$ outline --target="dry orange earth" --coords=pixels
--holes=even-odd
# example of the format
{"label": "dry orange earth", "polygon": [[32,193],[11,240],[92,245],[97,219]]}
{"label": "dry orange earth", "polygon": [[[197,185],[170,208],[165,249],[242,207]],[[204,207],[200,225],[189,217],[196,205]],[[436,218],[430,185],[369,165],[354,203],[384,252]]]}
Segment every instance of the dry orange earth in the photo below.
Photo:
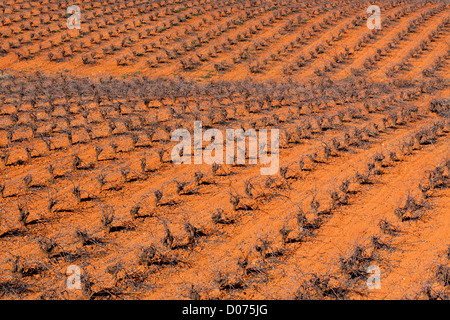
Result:
{"label": "dry orange earth", "polygon": [[[163,1],[147,5],[147,1],[94,1],[79,3],[82,11],[82,30],[67,30],[65,11],[68,4],[52,0],[30,2],[11,0],[1,5],[0,86],[0,191],[0,297],[7,299],[96,299],[179,299],[199,297],[203,299],[360,299],[449,298],[450,249],[449,170],[449,5],[444,1],[378,2],[382,12],[382,30],[370,31],[366,25],[368,3],[357,1]],[[281,130],[280,171],[276,176],[260,176],[260,165],[221,165],[215,175],[210,165],[174,165],[170,159],[170,133],[180,126],[192,131],[194,119],[219,130],[254,127]],[[355,258],[354,272],[375,264],[381,269],[381,289],[369,290],[366,285],[367,274],[352,275],[342,262],[346,258]],[[67,290],[67,269],[71,264],[83,268],[85,290]],[[418,203],[417,217],[402,219],[394,213],[405,204],[408,194]],[[103,214],[114,211],[110,232],[102,225]],[[300,211],[308,222],[302,226],[296,222]],[[145,260],[142,255],[148,247],[157,250]],[[19,222],[20,210],[30,213],[23,223]],[[166,225],[174,242],[163,244],[167,234]],[[342,203],[333,202],[332,192],[336,191]],[[239,197],[240,203],[233,208],[232,197]],[[222,211],[222,222],[211,216]],[[192,238],[190,225],[200,230]],[[287,240],[283,242],[282,230],[289,230]],[[77,185],[82,192],[78,199],[74,189]],[[382,223],[398,230],[392,234]],[[139,205],[137,218],[130,213]],[[353,257],[355,247],[364,249]],[[79,233],[86,231],[85,244]],[[73,165],[76,155],[82,164]],[[347,181],[349,190],[339,188]],[[184,193],[176,190],[183,183]],[[361,180],[367,173],[368,184]]]}

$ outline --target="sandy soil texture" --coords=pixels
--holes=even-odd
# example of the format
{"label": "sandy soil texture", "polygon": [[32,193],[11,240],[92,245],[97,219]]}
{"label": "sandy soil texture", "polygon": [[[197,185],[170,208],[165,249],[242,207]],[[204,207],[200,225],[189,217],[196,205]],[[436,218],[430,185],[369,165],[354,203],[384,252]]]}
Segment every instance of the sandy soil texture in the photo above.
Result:
{"label": "sandy soil texture", "polygon": [[[450,4],[445,0],[376,1],[381,10],[381,30],[367,28],[369,2],[353,0],[328,1],[278,0],[168,0],[41,1],[5,0],[0,6],[0,299],[450,299],[450,97],[449,74],[450,42]],[[176,129],[186,129],[194,137],[194,122],[201,121],[204,130],[215,128],[224,134],[230,129],[279,131],[279,169],[275,175],[261,175],[262,163],[250,164],[248,143],[245,163],[175,164],[171,153],[178,142],[171,139]],[[81,10],[81,29],[69,29],[67,6],[78,5]],[[80,272],[80,286],[71,290],[67,282]],[[368,283],[379,274],[380,288],[371,288]],[[210,144],[204,141],[200,149],[205,152]]]}

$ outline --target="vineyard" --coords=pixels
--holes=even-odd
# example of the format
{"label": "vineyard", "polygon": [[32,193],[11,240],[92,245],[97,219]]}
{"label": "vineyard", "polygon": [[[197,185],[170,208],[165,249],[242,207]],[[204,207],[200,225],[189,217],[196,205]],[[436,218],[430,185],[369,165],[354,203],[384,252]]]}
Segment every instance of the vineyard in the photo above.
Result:
{"label": "vineyard", "polygon": [[[449,79],[450,37],[450,3],[444,0],[380,1],[376,3],[353,0],[330,1],[278,0],[105,0],[101,1],[43,0],[36,1],[4,0],[0,6],[0,299],[450,299],[450,88]],[[261,164],[175,164],[172,158],[174,130],[184,128],[192,132],[197,120],[207,129],[279,130],[279,169],[275,175],[260,175]],[[381,29],[369,29],[367,9],[373,3],[381,8]],[[81,29],[69,29],[67,8],[74,4],[81,8]],[[80,289],[68,289],[66,280],[77,267],[82,271]],[[381,272],[380,289],[367,288],[367,280],[374,266]]]}

